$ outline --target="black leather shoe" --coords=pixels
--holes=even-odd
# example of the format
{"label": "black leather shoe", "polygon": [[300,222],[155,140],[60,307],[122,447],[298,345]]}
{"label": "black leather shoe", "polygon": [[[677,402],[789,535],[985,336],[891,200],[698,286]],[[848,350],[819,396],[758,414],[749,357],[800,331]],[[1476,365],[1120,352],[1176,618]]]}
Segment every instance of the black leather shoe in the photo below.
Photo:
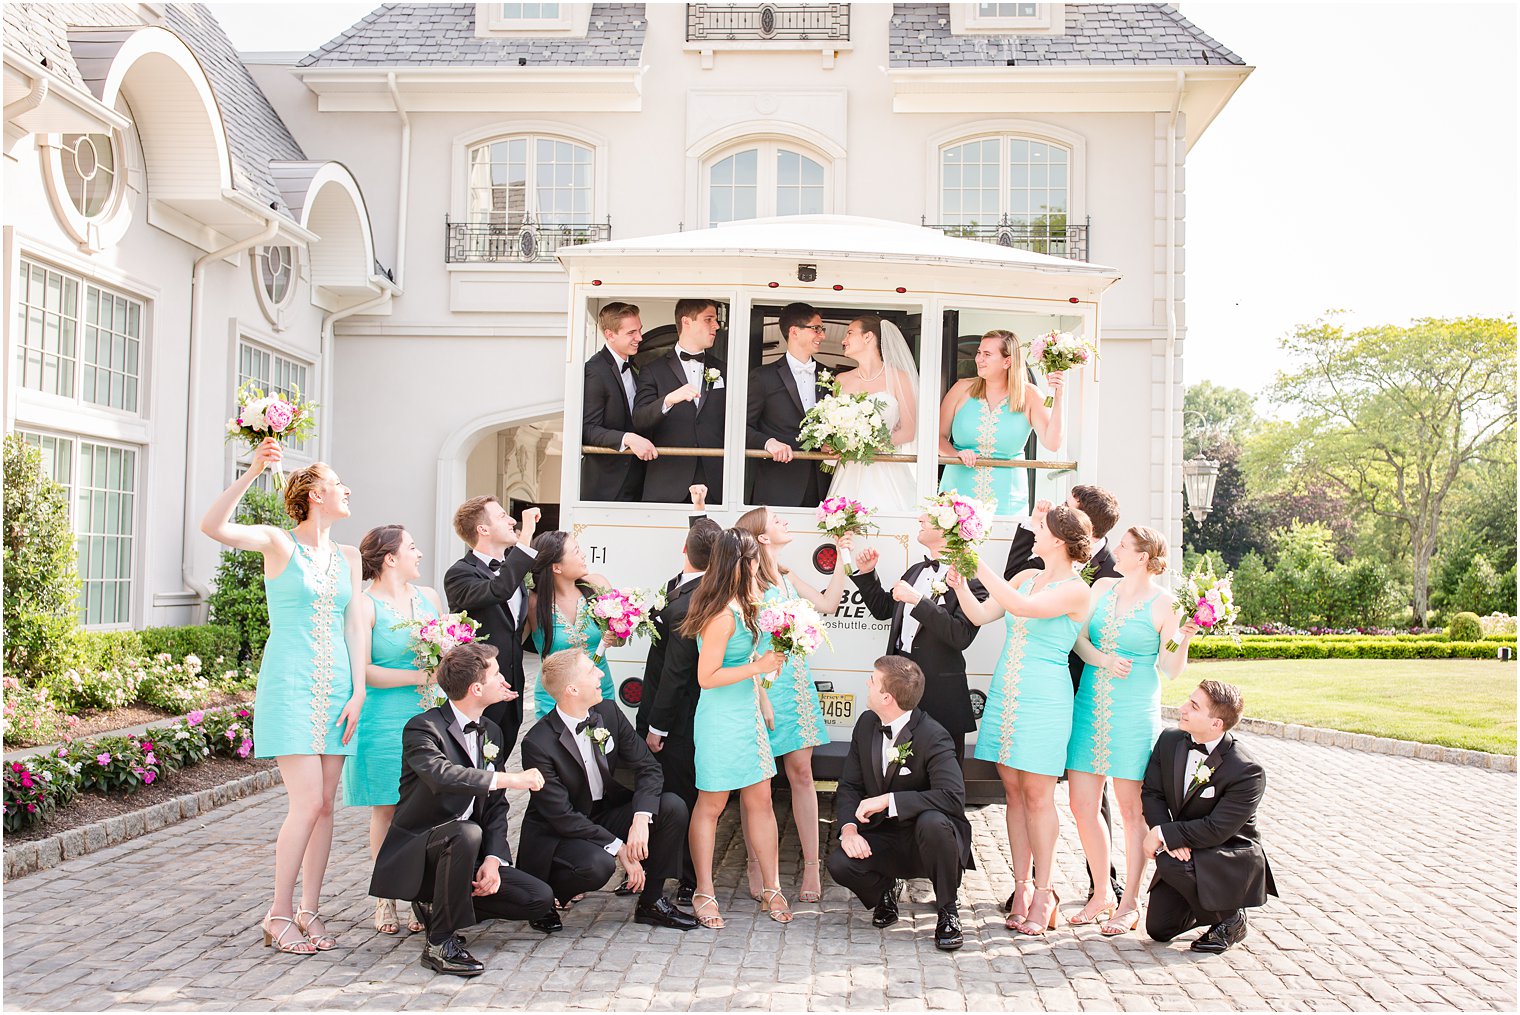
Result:
{"label": "black leather shoe", "polygon": [[484,965],[476,959],[454,938],[450,937],[440,944],[426,944],[421,959],[422,964],[430,967],[439,973],[468,977],[480,975],[485,969]]}
{"label": "black leather shoe", "polygon": [[668,899],[662,896],[655,901],[647,904],[642,902],[635,908],[635,923],[671,928],[685,931],[694,929],[699,925],[694,916],[681,910]]}
{"label": "black leather shoe", "polygon": [[953,902],[939,910],[935,936],[935,944],[938,949],[945,951],[954,951],[963,946],[963,938],[957,904]]}
{"label": "black leather shoe", "polygon": [[1190,945],[1190,950],[1210,954],[1221,954],[1245,938],[1248,928],[1248,923],[1245,910],[1241,909],[1210,928]]}
{"label": "black leather shoe", "polygon": [[613,894],[622,898],[636,894],[630,887],[626,877]]}
{"label": "black leather shoe", "polygon": [[530,922],[530,927],[543,933],[550,934],[563,930],[563,924],[558,912],[552,911],[546,915]]}
{"label": "black leather shoe", "polygon": [[900,895],[902,883],[897,880],[883,895],[873,912],[872,925],[878,928],[884,928],[896,922],[899,918],[899,911],[898,900]]}
{"label": "black leather shoe", "polygon": [[679,885],[674,901],[677,906],[689,908],[693,907],[695,887],[694,885],[688,885],[683,883]]}

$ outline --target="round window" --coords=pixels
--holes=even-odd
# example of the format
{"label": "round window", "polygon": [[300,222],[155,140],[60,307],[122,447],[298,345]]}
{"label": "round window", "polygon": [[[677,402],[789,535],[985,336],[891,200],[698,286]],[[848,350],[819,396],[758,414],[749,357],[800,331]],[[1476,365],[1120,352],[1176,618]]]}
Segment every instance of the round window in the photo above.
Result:
{"label": "round window", "polygon": [[283,305],[290,293],[294,271],[295,253],[291,246],[266,246],[260,249],[260,276],[265,295],[271,304],[276,307]]}
{"label": "round window", "polygon": [[66,134],[62,136],[61,169],[66,190],[74,207],[87,218],[94,218],[107,210],[116,188],[118,176],[118,160],[113,136],[108,134]]}

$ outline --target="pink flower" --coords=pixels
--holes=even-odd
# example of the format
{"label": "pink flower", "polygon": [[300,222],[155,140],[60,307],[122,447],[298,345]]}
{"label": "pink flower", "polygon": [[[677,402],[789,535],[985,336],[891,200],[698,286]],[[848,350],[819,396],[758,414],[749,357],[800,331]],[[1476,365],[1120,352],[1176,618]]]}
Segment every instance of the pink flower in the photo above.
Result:
{"label": "pink flower", "polygon": [[145,763],[150,766],[158,764],[157,763],[156,755],[150,750],[145,757]]}
{"label": "pink flower", "polygon": [[96,756],[96,760],[99,765],[103,767],[107,765],[112,761],[110,752],[103,752]]}
{"label": "pink flower", "polygon": [[266,408],[264,414],[266,423],[271,430],[277,433],[282,432],[291,424],[295,416],[295,408],[288,402],[278,399],[271,402]]}
{"label": "pink flower", "polygon": [[1193,619],[1200,627],[1207,628],[1213,627],[1217,620],[1217,615],[1214,606],[1206,601],[1199,603]]}
{"label": "pink flower", "polygon": [[146,770],[143,775],[143,779],[146,784],[152,784],[156,779],[156,773],[151,770]]}
{"label": "pink flower", "polygon": [[204,710],[196,710],[189,713],[186,717],[187,724],[192,727],[198,725],[203,721],[205,714]]}
{"label": "pink flower", "polygon": [[68,752],[66,748],[60,747],[57,752],[57,757],[66,757]]}
{"label": "pink flower", "polygon": [[253,742],[251,738],[245,738],[237,749],[237,755],[241,758],[246,758],[253,748]]}
{"label": "pink flower", "polygon": [[972,517],[974,513],[971,506],[962,501],[956,501],[953,505],[953,509],[957,517],[963,521]]}

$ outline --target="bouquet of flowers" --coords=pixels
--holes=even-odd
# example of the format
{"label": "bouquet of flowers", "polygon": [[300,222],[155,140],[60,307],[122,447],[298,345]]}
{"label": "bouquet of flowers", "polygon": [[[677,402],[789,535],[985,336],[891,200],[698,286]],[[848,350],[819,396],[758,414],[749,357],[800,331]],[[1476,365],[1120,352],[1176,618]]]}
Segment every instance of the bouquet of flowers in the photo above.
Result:
{"label": "bouquet of flowers", "polygon": [[992,512],[985,503],[954,492],[944,492],[926,499],[923,503],[923,509],[933,525],[946,535],[946,544],[943,556],[962,576],[968,579],[975,575],[978,565],[978,548],[990,535]]}
{"label": "bouquet of flowers", "polygon": [[[1217,627],[1233,627],[1239,611],[1233,599],[1232,573],[1228,572],[1222,577],[1215,575],[1211,559],[1206,558],[1192,572],[1180,579],[1174,604],[1174,610],[1185,624],[1189,619],[1201,629],[1211,630]],[[1168,640],[1164,650],[1174,653],[1181,644],[1174,638]]]}
{"label": "bouquet of flowers", "polygon": [[641,634],[653,641],[659,638],[653,622],[653,613],[665,605],[664,593],[636,589],[604,589],[588,602],[588,614],[602,633],[602,641],[592,658],[593,663],[600,663],[610,640],[621,646],[636,634]]}
{"label": "bouquet of flowers", "polygon": [[[1051,332],[1035,339],[1029,349],[1027,360],[1031,366],[1038,366],[1046,373],[1063,371],[1085,364],[1094,353],[1089,345],[1078,340],[1070,332]],[[1045,407],[1050,408],[1054,403],[1053,396],[1047,395],[1044,400]]]}
{"label": "bouquet of flowers", "polygon": [[[298,388],[293,384],[289,398],[278,394],[266,395],[262,389],[250,381],[242,385],[236,393],[237,413],[226,425],[227,442],[243,442],[256,449],[267,437],[273,436],[283,441],[300,441],[312,436],[315,428],[314,403],[303,401]],[[283,470],[276,465],[273,475],[275,485],[280,488],[284,483]]]}
{"label": "bouquet of flowers", "polygon": [[[782,655],[799,659],[807,656],[818,649],[821,644],[830,644],[821,616],[810,602],[802,598],[771,603],[760,610],[757,620],[760,630],[770,636],[770,648]],[[768,689],[777,677],[775,672],[762,677],[762,686]]]}
{"label": "bouquet of flowers", "polygon": [[[800,427],[800,447],[804,450],[817,450],[826,446],[843,461],[871,462],[876,454],[892,452],[894,448],[890,429],[887,425],[882,402],[870,393],[844,394],[836,380],[824,369],[818,375],[820,381],[831,384],[832,394],[822,398],[805,414]],[[823,462],[820,467],[826,472],[834,472],[835,462]]]}
{"label": "bouquet of flowers", "polygon": [[847,534],[865,534],[877,527],[871,519],[874,512],[858,501],[841,496],[833,496],[824,499],[816,510],[817,523],[819,530],[837,539]]}
{"label": "bouquet of flowers", "polygon": [[411,648],[419,669],[427,675],[417,690],[422,708],[430,708],[442,698],[443,694],[433,681],[433,675],[444,655],[454,648],[477,640],[479,624],[462,612],[421,620],[402,621],[392,625],[391,630],[409,630],[411,637]]}

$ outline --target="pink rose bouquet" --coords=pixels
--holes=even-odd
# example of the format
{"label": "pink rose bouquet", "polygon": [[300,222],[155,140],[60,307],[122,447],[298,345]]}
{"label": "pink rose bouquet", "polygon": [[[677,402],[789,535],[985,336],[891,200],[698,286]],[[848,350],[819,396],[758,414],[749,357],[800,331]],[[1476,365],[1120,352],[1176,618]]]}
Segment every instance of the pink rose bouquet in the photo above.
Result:
{"label": "pink rose bouquet", "polygon": [[[757,620],[760,631],[770,636],[770,649],[782,655],[798,659],[807,657],[824,644],[830,644],[821,616],[810,602],[804,599],[777,601],[761,608]],[[776,678],[776,672],[762,676],[762,686],[769,688]]]}
{"label": "pink rose bouquet", "polygon": [[454,648],[478,640],[479,624],[462,611],[435,618],[405,621],[392,625],[391,630],[408,630],[411,636],[411,648],[417,662],[417,668],[427,674],[419,687],[419,703],[424,710],[438,703],[441,693],[433,682],[432,676],[444,655]]}
{"label": "pink rose bouquet", "polygon": [[665,598],[663,592],[651,592],[639,589],[610,589],[603,589],[588,602],[588,613],[602,634],[602,642],[592,657],[592,661],[599,664],[604,657],[606,648],[622,645],[636,635],[643,635],[654,641],[659,638],[653,622],[653,613],[663,607]]}
{"label": "pink rose bouquet", "polygon": [[978,548],[990,536],[992,511],[985,503],[952,491],[938,494],[926,499],[922,508],[932,524],[947,536],[943,558],[963,576],[969,578],[975,575],[978,565]]}
{"label": "pink rose bouquet", "polygon": [[[1031,366],[1039,366],[1044,373],[1064,371],[1086,364],[1094,353],[1090,346],[1078,340],[1071,333],[1053,331],[1037,338],[1032,342],[1026,359]],[[1054,403],[1053,396],[1047,395],[1043,401],[1046,408],[1052,407]]]}
{"label": "pink rose bouquet", "polygon": [[[1183,624],[1190,620],[1203,630],[1233,627],[1239,612],[1233,598],[1232,573],[1228,572],[1222,577],[1215,574],[1211,560],[1207,557],[1189,574],[1180,578],[1174,603],[1174,609]],[[1173,638],[1166,643],[1165,650],[1174,653],[1181,645]]]}
{"label": "pink rose bouquet", "polygon": [[[313,435],[315,428],[315,403],[303,401],[299,389],[293,385],[289,397],[278,394],[267,394],[251,380],[240,387],[236,394],[237,411],[226,427],[226,441],[241,442],[255,448],[272,435],[282,441],[302,441]],[[276,487],[283,485],[283,471],[277,466],[274,473]]]}
{"label": "pink rose bouquet", "polygon": [[865,534],[877,528],[872,519],[874,511],[858,501],[840,496],[832,496],[823,500],[816,510],[817,525],[819,530],[837,539],[847,534]]}

